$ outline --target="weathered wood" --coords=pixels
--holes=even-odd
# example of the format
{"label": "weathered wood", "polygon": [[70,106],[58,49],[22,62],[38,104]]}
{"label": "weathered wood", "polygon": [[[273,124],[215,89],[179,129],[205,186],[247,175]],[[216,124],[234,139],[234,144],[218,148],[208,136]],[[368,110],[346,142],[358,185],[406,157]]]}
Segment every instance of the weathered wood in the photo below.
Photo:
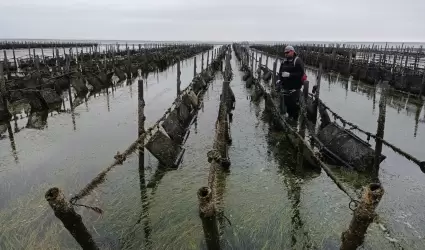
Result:
{"label": "weathered wood", "polygon": [[377,136],[375,148],[375,154],[373,170],[373,176],[378,176],[381,155],[382,151],[383,143],[381,139],[384,139],[385,122],[386,116],[386,99],[387,91],[388,87],[386,82],[382,84],[381,96],[380,99],[379,108],[379,112],[377,130],[376,136]]}
{"label": "weathered wood", "polygon": [[201,60],[201,73],[204,69],[204,54],[202,51]]}
{"label": "weathered wood", "polygon": [[194,57],[194,78],[197,74],[197,70],[196,63],[196,57]]}
{"label": "weathered wood", "polygon": [[177,63],[177,96],[179,96],[181,91],[180,89],[181,85],[181,79],[180,79],[181,77],[180,62],[179,60]]}
{"label": "weathered wood", "polygon": [[208,250],[220,250],[220,240],[217,221],[216,216],[216,209],[214,204],[213,191],[208,187],[203,187],[198,190],[197,194],[199,203],[199,215],[202,221],[203,229],[206,243]]}
{"label": "weathered wood", "polygon": [[11,77],[11,73],[9,68],[9,64],[6,52],[6,50],[3,50],[4,54],[4,56],[3,60],[7,76],[8,76],[8,79],[12,78]]}
{"label": "weathered wood", "polygon": [[17,72],[18,70],[18,65],[15,53],[15,49],[14,46],[12,50],[13,54],[13,57],[16,69]]}
{"label": "weathered wood", "polygon": [[73,207],[65,198],[64,194],[59,188],[55,187],[48,190],[45,195],[45,198],[53,210],[56,217],[63,223],[65,227],[84,250],[99,250],[91,235],[84,224],[80,215],[75,211]]}
{"label": "weathered wood", "polygon": [[145,121],[144,110],[145,105],[144,96],[144,91],[143,80],[139,80],[138,83],[138,126],[139,124],[138,133],[139,137],[145,132],[144,125]]}
{"label": "weathered wood", "polygon": [[42,55],[43,63],[45,63],[45,59],[44,50],[42,46],[41,45],[41,49]]}
{"label": "weathered wood", "polygon": [[360,202],[355,210],[351,221],[348,230],[342,233],[341,238],[342,243],[340,249],[341,250],[355,250],[363,244],[365,236],[367,229],[372,222],[376,215],[375,210],[379,203],[384,193],[384,190],[381,184],[371,184],[363,188],[363,193]]}

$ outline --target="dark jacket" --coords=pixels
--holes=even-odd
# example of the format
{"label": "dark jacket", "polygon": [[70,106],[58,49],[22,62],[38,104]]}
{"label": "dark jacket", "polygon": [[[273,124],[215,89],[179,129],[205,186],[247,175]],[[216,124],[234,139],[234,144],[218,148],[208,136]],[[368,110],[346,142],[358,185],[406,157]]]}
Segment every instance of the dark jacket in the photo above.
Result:
{"label": "dark jacket", "polygon": [[[303,83],[302,82],[302,78],[305,72],[304,71],[304,64],[300,58],[296,56],[295,57],[291,59],[287,59],[281,63],[279,71],[279,75],[278,78],[281,82],[283,89],[286,90],[301,89]],[[289,72],[290,76],[285,78],[281,77],[283,72]],[[295,64],[294,62],[295,59]]]}

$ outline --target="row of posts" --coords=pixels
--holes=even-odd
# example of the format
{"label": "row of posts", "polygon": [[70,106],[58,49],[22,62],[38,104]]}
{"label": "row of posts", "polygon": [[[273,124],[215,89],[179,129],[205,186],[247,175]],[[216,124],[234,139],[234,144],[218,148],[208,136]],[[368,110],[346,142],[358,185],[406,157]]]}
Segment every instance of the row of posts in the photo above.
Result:
{"label": "row of posts", "polygon": [[[386,107],[387,83],[383,83],[379,108],[379,112],[377,132],[376,134],[378,138],[375,145],[375,156],[373,168],[374,183],[364,187],[359,202],[355,202],[357,206],[354,211],[354,213],[348,229],[341,234],[341,250],[354,250],[363,244],[367,229],[372,222],[376,215],[375,211],[384,193],[384,190],[378,178],[379,165],[382,152],[382,141],[380,138],[384,138],[385,119]],[[320,62],[317,75],[314,99],[319,103],[320,85],[322,74],[322,65]],[[257,62],[257,54],[254,58],[254,52],[249,56],[247,51],[242,57],[243,63],[249,62],[250,57],[251,70],[255,68],[253,64]],[[271,90],[274,91],[274,87],[276,83],[276,79],[277,57],[273,65],[272,86]],[[319,105],[316,106],[316,120],[318,113]],[[261,55],[260,58],[260,63],[259,68],[261,65]]]}
{"label": "row of posts", "polygon": [[[65,197],[63,191],[56,187],[55,187],[48,190],[45,195],[47,201],[54,212],[55,216],[59,219],[81,247],[85,250],[98,250],[99,248],[92,236],[83,222],[81,216],[75,211],[74,207]],[[146,118],[144,115],[144,109],[145,105],[143,80],[138,80],[138,136],[140,137],[145,131],[145,122]],[[139,152],[139,169],[142,194],[142,204],[146,204],[146,192],[142,191],[147,187],[142,188],[145,182],[144,178],[144,147],[140,147]],[[180,96],[180,87],[181,83],[180,76],[181,76],[180,61],[177,64],[177,95]],[[217,55],[217,50],[212,50],[212,60],[214,60]],[[0,83],[3,83],[2,78],[3,74],[1,74],[2,66],[0,63]],[[208,50],[207,59],[207,68],[210,63],[209,60],[210,56]],[[194,69],[196,75],[196,56],[194,62]],[[142,205],[143,209],[147,209],[146,205]],[[203,59],[203,52],[202,57]]]}
{"label": "row of posts", "polygon": [[[200,188],[197,193],[199,204],[199,215],[201,219],[207,248],[210,250],[217,250],[221,249],[219,228],[217,218],[218,211],[217,208],[217,203],[219,199],[217,196],[217,173],[226,169],[230,166],[230,161],[228,155],[228,144],[231,143],[230,127],[229,123],[231,115],[228,104],[232,93],[230,87],[230,82],[232,73],[231,71],[230,58],[231,56],[229,48],[226,48],[224,79],[221,98],[220,101],[219,113],[216,124],[216,134],[213,147],[219,159],[214,158],[208,159],[211,163],[208,181],[208,186]],[[211,155],[207,156],[210,158]]]}

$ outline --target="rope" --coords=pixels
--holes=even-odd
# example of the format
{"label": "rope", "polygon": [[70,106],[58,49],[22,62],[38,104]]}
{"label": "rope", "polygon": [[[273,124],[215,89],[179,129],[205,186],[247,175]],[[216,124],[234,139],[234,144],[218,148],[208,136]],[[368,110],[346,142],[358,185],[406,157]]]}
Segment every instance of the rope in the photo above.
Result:
{"label": "rope", "polygon": [[[345,124],[349,126],[350,126],[349,130],[356,130],[366,135],[368,139],[367,140],[369,141],[371,137],[375,139],[375,141],[380,141],[385,145],[390,148],[395,152],[401,155],[407,159],[413,162],[419,166],[422,172],[425,172],[425,161],[422,161],[418,159],[410,154],[406,152],[389,142],[384,139],[379,137],[372,133],[362,129],[359,126],[348,121],[343,118],[335,112],[333,111],[320,100],[319,99],[319,104],[321,105],[327,110],[337,119],[341,121],[345,128]],[[260,53],[264,53],[268,56],[270,54],[260,51]],[[249,53],[248,54],[249,58],[253,58]],[[281,58],[276,56],[277,59],[284,60]],[[268,65],[264,65],[269,71],[270,69],[266,66]],[[313,94],[309,93],[310,96],[313,96]],[[259,62],[259,60],[256,61]],[[410,95],[412,95],[411,92]]]}
{"label": "rope", "polygon": [[[350,198],[350,202],[353,202],[358,203],[358,197],[357,197],[352,194],[348,190],[338,179],[332,172],[330,168],[322,161],[319,159],[317,155],[301,135],[300,135],[293,129],[291,125],[288,124],[277,109],[276,104],[272,101],[273,106],[272,104],[271,108],[273,109],[273,113],[277,115],[280,121],[289,132],[297,137],[306,147],[312,154],[313,157],[312,157],[315,161],[325,172],[333,181],[338,187],[341,190]],[[264,88],[260,83],[258,80],[253,82],[261,89],[263,93],[266,93],[267,97],[273,100],[272,98],[270,94],[271,93],[266,92]]]}
{"label": "rope", "polygon": [[[420,167],[423,172],[424,170],[425,162],[418,159],[406,152],[394,145],[384,139],[377,136],[377,135],[362,129],[357,125],[346,120],[339,115],[328,107],[327,105],[320,100],[319,99],[319,104],[322,106],[332,114],[336,119],[340,120],[343,124],[348,124],[346,125],[350,126],[350,130],[356,130],[368,136],[368,142],[370,137],[371,137],[375,139],[375,141],[381,141],[382,143],[390,148],[397,153],[398,153],[416,164]],[[312,96],[313,95],[309,93],[309,95],[311,95]]]}
{"label": "rope", "polygon": [[[90,194],[97,186],[104,182],[107,174],[109,172],[118,165],[122,165],[129,155],[131,155],[137,148],[141,148],[145,146],[145,140],[151,137],[154,131],[159,130],[160,123],[164,121],[173,110],[173,106],[176,107],[180,102],[183,91],[173,102],[170,108],[167,109],[162,117],[158,120],[154,124],[138,137],[139,138],[135,141],[121,154],[119,152],[114,156],[115,160],[111,165],[101,172],[89,183],[81,190],[77,194],[70,198],[70,202],[72,205],[85,207],[93,210],[97,212],[102,213],[100,208],[94,207],[78,204],[76,202]],[[195,81],[193,80],[186,89],[191,89]],[[196,75],[195,78],[202,73]]]}

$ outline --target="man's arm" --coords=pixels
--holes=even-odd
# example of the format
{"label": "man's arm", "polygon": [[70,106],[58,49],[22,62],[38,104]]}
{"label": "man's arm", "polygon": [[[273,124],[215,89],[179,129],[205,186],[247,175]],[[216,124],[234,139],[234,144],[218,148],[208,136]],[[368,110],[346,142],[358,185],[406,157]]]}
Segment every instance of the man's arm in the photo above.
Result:
{"label": "man's arm", "polygon": [[279,69],[277,80],[280,81],[284,80],[282,78],[282,71],[283,73],[282,66],[283,62],[281,62]]}

